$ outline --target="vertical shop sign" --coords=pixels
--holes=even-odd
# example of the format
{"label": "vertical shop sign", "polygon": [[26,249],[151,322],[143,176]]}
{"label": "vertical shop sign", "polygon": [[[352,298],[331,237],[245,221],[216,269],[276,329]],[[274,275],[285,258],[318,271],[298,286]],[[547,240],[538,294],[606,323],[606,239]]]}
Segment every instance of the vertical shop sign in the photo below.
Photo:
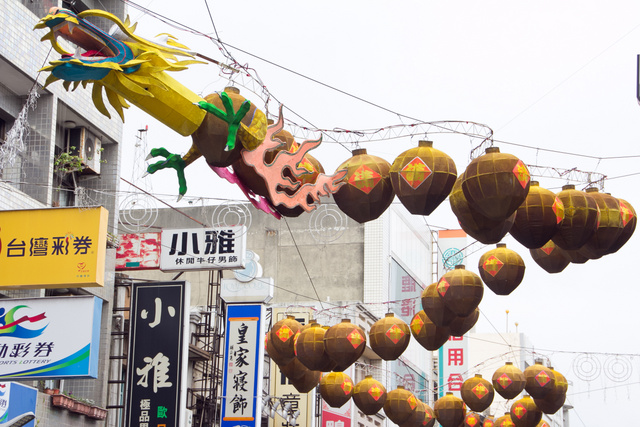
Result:
{"label": "vertical shop sign", "polygon": [[466,334],[462,337],[457,337],[451,336],[447,342],[439,349],[439,385],[438,392],[440,398],[448,392],[456,392],[460,393],[468,368],[468,338]]}
{"label": "vertical shop sign", "polygon": [[223,385],[224,390],[222,420],[221,427],[233,427],[237,426],[256,427],[261,425],[262,368],[263,368],[264,349],[260,342],[261,340],[262,320],[264,316],[264,307],[259,304],[248,305],[230,304],[227,308],[225,359]]}
{"label": "vertical shop sign", "polygon": [[466,260],[466,253],[465,249],[467,244],[467,234],[462,230],[440,230],[438,233],[438,277],[442,276],[446,272],[455,268],[456,265],[464,265]]}
{"label": "vertical shop sign", "polygon": [[125,422],[126,426],[147,427],[178,427],[183,416],[181,408],[185,407],[186,393],[185,375],[187,364],[187,335],[184,330],[188,324],[189,285],[185,282],[165,282],[132,284],[131,326],[129,359],[129,372],[127,380],[128,392],[125,408]]}

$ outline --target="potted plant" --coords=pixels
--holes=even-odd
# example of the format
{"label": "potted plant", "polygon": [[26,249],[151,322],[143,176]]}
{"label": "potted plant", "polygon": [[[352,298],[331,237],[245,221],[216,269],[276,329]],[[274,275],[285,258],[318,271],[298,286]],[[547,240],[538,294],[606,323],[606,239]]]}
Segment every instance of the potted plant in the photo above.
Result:
{"label": "potted plant", "polygon": [[90,414],[87,415],[91,418],[101,420],[105,419],[107,415],[107,410],[103,408],[95,406],[93,406],[92,405]]}
{"label": "potted plant", "polygon": [[70,397],[64,394],[54,394],[52,395],[51,396],[51,402],[52,406],[61,408],[65,409],[69,409],[74,406],[74,400]]}

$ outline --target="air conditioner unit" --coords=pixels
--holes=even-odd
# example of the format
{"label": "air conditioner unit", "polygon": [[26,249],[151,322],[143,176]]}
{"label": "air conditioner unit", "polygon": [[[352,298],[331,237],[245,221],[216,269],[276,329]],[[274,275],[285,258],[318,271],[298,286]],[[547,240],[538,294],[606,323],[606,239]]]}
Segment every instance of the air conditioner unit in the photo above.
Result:
{"label": "air conditioner unit", "polygon": [[69,130],[69,135],[67,144],[67,148],[72,155],[76,155],[80,157],[83,165],[83,172],[91,172],[96,174],[100,174],[101,156],[101,139],[84,127],[78,127]]}

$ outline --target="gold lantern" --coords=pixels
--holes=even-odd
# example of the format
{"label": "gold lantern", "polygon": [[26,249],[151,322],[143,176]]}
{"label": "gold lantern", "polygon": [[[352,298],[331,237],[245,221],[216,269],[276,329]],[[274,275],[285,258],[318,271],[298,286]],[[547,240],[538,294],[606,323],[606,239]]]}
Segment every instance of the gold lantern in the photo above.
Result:
{"label": "gold lantern", "polygon": [[618,198],[623,226],[623,230],[614,243],[607,251],[607,254],[615,253],[627,242],[635,230],[637,219],[636,213],[632,205],[623,199]]}
{"label": "gold lantern", "polygon": [[447,308],[442,298],[437,291],[437,282],[426,287],[421,294],[421,299],[423,310],[432,322],[439,327],[447,327],[457,316],[448,308]]}
{"label": "gold lantern", "polygon": [[361,356],[365,349],[366,345],[366,338],[363,330],[359,327],[351,323],[349,319],[343,319],[341,323],[331,326],[326,332],[324,337],[325,351],[336,364],[334,370],[339,372],[343,371],[356,361]]}
{"label": "gold lantern", "polygon": [[450,337],[449,327],[438,327],[431,321],[423,310],[420,310],[412,319],[410,326],[411,332],[416,341],[426,349],[430,351],[434,351],[438,349],[447,342]]}
{"label": "gold lantern", "polygon": [[465,171],[462,186],[465,198],[473,208],[487,218],[495,220],[504,220],[511,216],[525,200],[530,188],[530,174],[525,164],[515,156],[500,152],[497,147],[488,147],[483,155],[478,157],[470,162]]}
{"label": "gold lantern", "polygon": [[386,401],[387,397],[387,393],[385,387],[378,381],[374,379],[371,375],[367,375],[364,379],[356,384],[353,393],[352,398],[357,408],[366,415],[374,415],[382,408]]}
{"label": "gold lantern", "polygon": [[410,213],[417,215],[429,215],[445,200],[450,193],[457,176],[457,171],[453,159],[443,152],[434,148],[432,141],[419,141],[419,146],[405,151],[396,158],[390,169],[391,182],[395,193],[401,202]]}
{"label": "gold lantern", "polygon": [[525,382],[525,391],[533,398],[542,399],[555,388],[555,376],[552,370],[539,363],[536,363],[528,367],[524,370]]}
{"label": "gold lantern", "polygon": [[401,319],[394,317],[394,313],[387,313],[385,317],[377,321],[370,327],[369,338],[370,345],[374,352],[384,360],[395,360],[403,353],[409,344],[410,334],[409,326]]}
{"label": "gold lantern", "polygon": [[515,427],[515,425],[513,421],[512,422],[511,414],[507,412],[502,416],[496,419],[493,424],[494,427]]}
{"label": "gold lantern", "polygon": [[552,239],[556,245],[566,250],[576,250],[583,246],[591,237],[596,230],[599,216],[599,211],[598,206],[594,198],[586,192],[576,190],[574,185],[566,185],[562,187],[562,191],[557,195],[564,205],[565,217],[561,224],[559,229]]}
{"label": "gold lantern", "polygon": [[523,372],[518,368],[511,363],[513,362],[506,362],[505,365],[497,369],[492,376],[492,382],[495,392],[496,392],[505,399],[509,400],[514,398],[521,393],[525,386],[525,378]]}
{"label": "gold lantern", "polygon": [[306,373],[310,370],[303,365],[296,357],[292,361],[285,365],[279,365],[279,368],[282,374],[283,374],[291,381],[302,378]]}
{"label": "gold lantern", "polygon": [[484,421],[482,425],[482,427],[494,427],[494,421],[495,421],[493,416],[487,416]]}
{"label": "gold lantern", "polygon": [[458,316],[466,317],[470,315],[479,304],[482,299],[484,288],[480,277],[474,273],[465,269],[464,265],[457,265],[454,270],[449,271],[442,276],[438,282],[437,289],[445,304],[448,308]]}
{"label": "gold lantern", "polygon": [[547,414],[554,414],[563,406],[566,399],[566,393],[568,389],[568,383],[565,377],[559,372],[550,367],[549,369],[552,371],[555,377],[555,387],[542,399],[533,399],[537,407],[543,412]]}
{"label": "gold lantern", "polygon": [[295,379],[290,379],[291,384],[295,387],[298,392],[303,393],[307,393],[314,389],[317,385],[320,380],[322,373],[319,371],[306,370],[304,374],[300,377]]}
{"label": "gold lantern", "polygon": [[[212,114],[207,114],[199,127],[192,135],[194,144],[202,155],[206,158],[209,165],[217,167],[224,167],[229,166],[240,159],[243,146],[239,138],[236,138],[235,148],[229,151],[225,151],[228,133],[228,123],[219,119]],[[224,90],[232,101],[234,110],[236,112],[245,100],[238,89],[234,87],[226,87]],[[250,127],[255,117],[257,119],[255,104],[252,103],[250,108],[240,123]],[[226,110],[218,93],[206,95],[205,100],[224,111]]]}
{"label": "gold lantern", "polygon": [[487,252],[481,256],[478,265],[480,276],[485,284],[497,295],[508,295],[519,286],[523,278],[525,270],[524,262],[518,253],[506,247],[506,244],[498,244],[496,248]]}
{"label": "gold lantern", "polygon": [[583,254],[582,254],[580,250],[566,250],[565,253],[571,263],[576,264],[583,264],[589,261],[589,258]]}
{"label": "gold lantern", "polygon": [[342,372],[332,372],[322,376],[320,383],[320,393],[323,399],[329,406],[337,408],[341,407],[350,400],[353,393],[354,385],[352,379],[347,375]]}
{"label": "gold lantern", "polygon": [[525,395],[524,397],[518,400],[513,403],[510,410],[511,418],[516,427],[536,427],[541,420],[542,416],[542,412],[535,404],[534,400],[529,396]]}
{"label": "gold lantern", "polygon": [[465,406],[463,400],[455,396],[451,392],[447,392],[444,396],[437,400],[434,405],[434,412],[439,423],[444,427],[458,427],[463,423],[466,413]]}
{"label": "gold lantern", "polygon": [[514,222],[516,217],[516,212],[506,219],[493,220],[487,218],[471,207],[464,195],[462,188],[463,173],[456,181],[449,197],[451,208],[457,219],[462,229],[473,238],[485,244],[492,244],[500,242],[504,236],[508,233]]}
{"label": "gold lantern", "polygon": [[400,425],[400,427],[422,427],[427,425],[432,419],[435,424],[435,418],[428,413],[426,409],[428,406],[418,399],[416,399],[417,405],[415,409],[411,414],[409,418]]}
{"label": "gold lantern", "polygon": [[270,336],[268,342],[279,355],[283,359],[287,359],[291,360],[295,357],[294,338],[296,334],[303,326],[297,321],[296,321],[294,316],[287,316],[287,317],[275,323],[270,331]]}
{"label": "gold lantern", "polygon": [[457,316],[451,323],[448,328],[451,336],[461,337],[470,330],[476,323],[479,317],[479,310],[477,307],[470,316],[462,317]]}
{"label": "gold lantern", "polygon": [[271,332],[267,332],[265,339],[265,345],[267,353],[272,360],[277,364],[283,366],[289,363],[294,359],[295,355],[291,356],[290,354],[283,354],[276,350],[273,345],[273,338],[270,338]]}
{"label": "gold lantern", "polygon": [[515,221],[509,232],[516,240],[524,246],[530,249],[540,248],[554,236],[558,230],[560,225],[564,218],[564,205],[553,192],[539,186],[538,182],[532,180],[529,192],[525,200],[517,209]]}
{"label": "gold lantern", "polygon": [[484,378],[480,374],[476,374],[475,376],[464,381],[461,390],[461,396],[466,405],[473,411],[478,412],[482,412],[490,406],[494,398],[494,390],[492,384]]}
{"label": "gold lantern", "polygon": [[330,360],[325,351],[324,343],[325,329],[317,323],[312,323],[309,328],[301,331],[295,343],[295,352],[298,359],[303,365],[312,370],[327,371],[333,366],[327,366],[327,360]]}
{"label": "gold lantern", "polygon": [[345,178],[346,184],[341,186],[339,190],[334,194],[334,199],[339,208],[348,216],[360,223],[370,221],[379,217],[393,201],[394,194],[389,174],[390,164],[385,160],[379,157],[367,154],[366,149],[358,149],[353,151],[353,156],[339,166],[337,170],[347,169],[347,174]]}
{"label": "gold lantern", "polygon": [[609,194],[599,193],[597,188],[589,188],[585,191],[595,199],[600,213],[600,217],[595,231],[591,237],[579,250],[580,254],[590,259],[597,259],[607,254],[609,249],[616,241],[624,229],[620,208],[620,201]]}
{"label": "gold lantern", "polygon": [[393,422],[400,425],[409,419],[418,406],[418,399],[408,390],[401,386],[399,386],[394,390],[388,392],[386,401],[383,407],[386,416]]}
{"label": "gold lantern", "polygon": [[568,266],[571,261],[569,257],[564,250],[560,248],[551,240],[540,248],[536,249],[530,249],[530,253],[534,261],[548,273],[558,273],[564,270]]}
{"label": "gold lantern", "polygon": [[481,427],[482,425],[482,421],[478,413],[471,412],[467,413],[464,419],[463,426],[466,427]]}

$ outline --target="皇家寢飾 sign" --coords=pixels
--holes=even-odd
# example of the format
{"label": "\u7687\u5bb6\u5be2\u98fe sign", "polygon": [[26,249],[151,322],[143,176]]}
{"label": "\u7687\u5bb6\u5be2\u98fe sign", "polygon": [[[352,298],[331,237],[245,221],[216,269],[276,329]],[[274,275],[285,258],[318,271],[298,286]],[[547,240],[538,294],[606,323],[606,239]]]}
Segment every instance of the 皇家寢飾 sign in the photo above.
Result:
{"label": "\u7687\u5bb6\u5be2\u98fe sign", "polygon": [[232,227],[177,229],[162,230],[161,243],[160,270],[167,271],[204,270],[245,268],[246,226],[234,226]]}
{"label": "\u7687\u5bb6\u5be2\u98fe sign", "polygon": [[4,211],[0,213],[0,288],[64,288],[104,286],[104,279],[107,233],[108,211],[102,207],[94,208],[58,208]]}
{"label": "\u7687\u5bb6\u5be2\u98fe sign", "polygon": [[0,356],[0,380],[11,379],[19,380],[31,378],[97,378],[98,370],[98,358],[102,309],[102,300],[93,296],[76,296],[70,297],[15,299],[0,300]]}
{"label": "\u7687\u5bb6\u5be2\u98fe sign", "polygon": [[228,304],[227,309],[225,359],[223,384],[224,396],[222,408],[222,427],[234,427],[240,424],[252,427],[257,427],[261,425],[262,370],[263,364],[264,348],[261,344],[262,338],[262,323],[264,306],[257,304],[252,305]]}
{"label": "\u7687\u5bb6\u5be2\u98fe sign", "polygon": [[152,283],[134,283],[132,286],[130,323],[129,368],[127,387],[128,392],[125,403],[125,425],[131,426],[146,423],[150,426],[162,425],[179,426],[184,415],[186,396],[185,378],[187,365],[188,334],[184,333],[188,323],[184,318],[188,316],[189,286],[186,282],[154,282]]}

